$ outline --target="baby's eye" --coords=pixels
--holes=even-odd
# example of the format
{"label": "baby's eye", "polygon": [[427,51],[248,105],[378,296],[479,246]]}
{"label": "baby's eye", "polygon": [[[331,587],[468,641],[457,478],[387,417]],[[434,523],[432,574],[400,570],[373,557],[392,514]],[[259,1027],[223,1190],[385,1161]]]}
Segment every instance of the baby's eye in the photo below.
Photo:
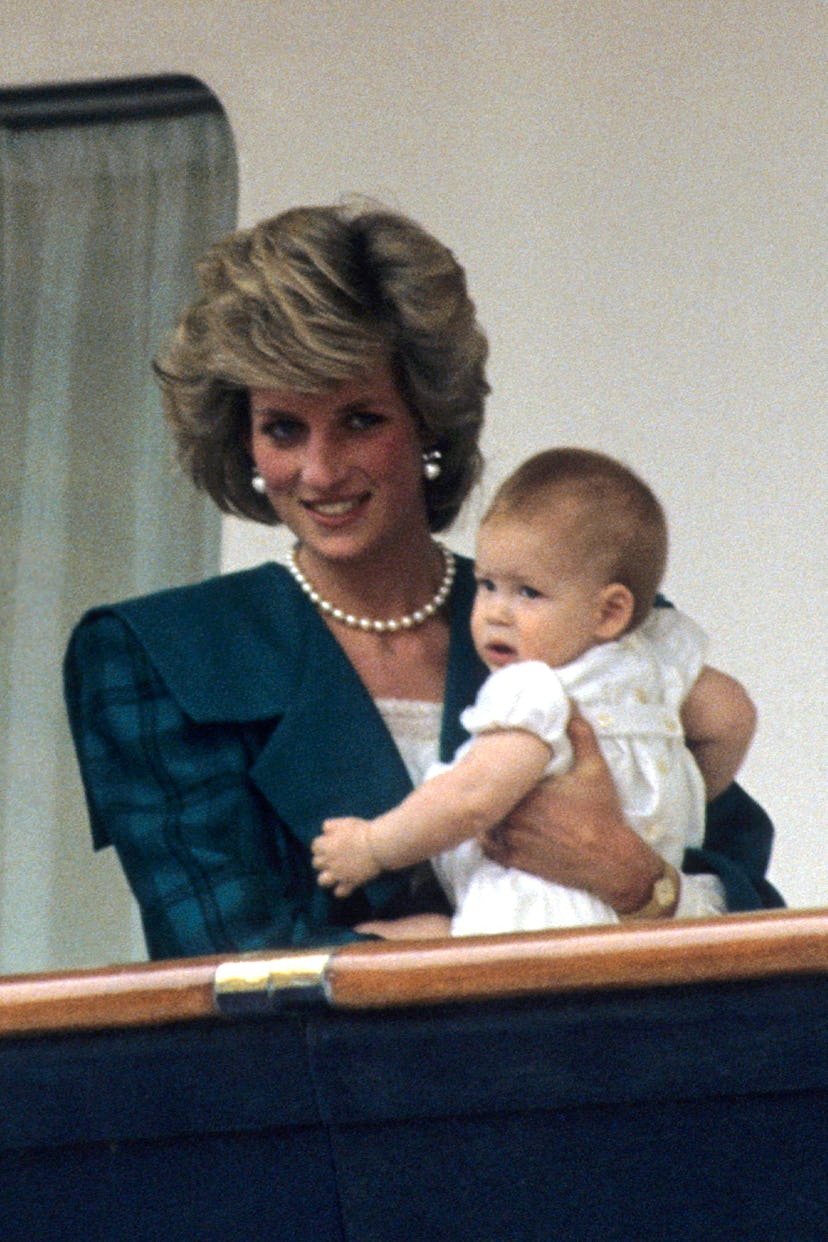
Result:
{"label": "baby's eye", "polygon": [[476,579],[476,583],[478,591],[483,591],[490,592],[495,589],[493,581],[488,578],[478,576]]}
{"label": "baby's eye", "polygon": [[520,595],[528,599],[533,600],[541,597],[541,592],[528,585],[522,585],[520,588]]}

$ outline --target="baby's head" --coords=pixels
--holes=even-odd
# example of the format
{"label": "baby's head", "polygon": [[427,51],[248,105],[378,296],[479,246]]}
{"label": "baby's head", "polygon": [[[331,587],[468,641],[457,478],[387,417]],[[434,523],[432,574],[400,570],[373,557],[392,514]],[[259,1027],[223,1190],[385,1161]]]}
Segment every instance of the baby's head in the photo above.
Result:
{"label": "baby's head", "polygon": [[663,509],[649,487],[624,465],[600,453],[577,448],[548,449],[526,461],[501,485],[484,517],[478,537],[477,560],[478,591],[472,623],[477,649],[490,668],[519,659],[539,659],[555,668],[571,661],[595,644],[615,639],[640,625],[649,612],[666,566],[667,532]]}

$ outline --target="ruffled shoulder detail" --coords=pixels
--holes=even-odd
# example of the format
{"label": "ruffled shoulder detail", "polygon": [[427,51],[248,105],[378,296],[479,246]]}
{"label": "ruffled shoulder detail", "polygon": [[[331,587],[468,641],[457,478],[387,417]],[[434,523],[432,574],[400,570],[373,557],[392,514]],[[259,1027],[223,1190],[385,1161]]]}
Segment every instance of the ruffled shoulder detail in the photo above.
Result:
{"label": "ruffled shoulder detail", "polygon": [[525,729],[537,735],[553,749],[559,749],[569,717],[569,701],[558,675],[543,662],[527,661],[502,667],[489,676],[480,691],[474,704],[463,712],[461,719],[465,728],[473,735],[497,729]]}

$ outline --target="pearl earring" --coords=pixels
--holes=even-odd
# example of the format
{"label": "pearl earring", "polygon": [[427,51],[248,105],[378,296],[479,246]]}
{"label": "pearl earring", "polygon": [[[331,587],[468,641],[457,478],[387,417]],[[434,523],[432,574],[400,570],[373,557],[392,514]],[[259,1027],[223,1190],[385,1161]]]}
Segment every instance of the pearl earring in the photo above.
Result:
{"label": "pearl earring", "polygon": [[438,449],[423,451],[422,455],[423,465],[423,473],[426,480],[432,482],[438,479],[442,472],[442,452]]}
{"label": "pearl earring", "polygon": [[251,479],[251,487],[256,493],[262,496],[266,494],[266,485],[265,481],[259,472],[254,469]]}

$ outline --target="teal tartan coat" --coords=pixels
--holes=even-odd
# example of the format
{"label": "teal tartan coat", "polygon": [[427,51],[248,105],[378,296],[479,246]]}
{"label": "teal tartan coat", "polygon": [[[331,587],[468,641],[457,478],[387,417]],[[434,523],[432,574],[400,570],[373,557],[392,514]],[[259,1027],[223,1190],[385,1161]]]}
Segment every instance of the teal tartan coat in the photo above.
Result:
{"label": "teal tartan coat", "polygon": [[[349,814],[372,817],[400,801],[412,788],[405,766],[370,696],[317,612],[281,565],[267,565],[94,610],[84,616],[71,637],[65,663],[65,692],[96,848],[114,845],[140,908],[150,957],[163,958],[340,942],[357,938],[351,927],[361,920],[439,908],[436,886],[422,882],[423,869],[384,875],[343,901],[318,888],[308,849],[326,816]],[[735,784],[710,806],[704,849],[687,852],[685,870],[719,873],[734,911],[783,904],[765,878],[773,831],[762,809]],[[458,714],[472,701],[486,674],[469,638],[469,617],[474,590],[471,562],[461,557],[450,602],[451,637],[440,747],[445,762],[465,737]]]}

